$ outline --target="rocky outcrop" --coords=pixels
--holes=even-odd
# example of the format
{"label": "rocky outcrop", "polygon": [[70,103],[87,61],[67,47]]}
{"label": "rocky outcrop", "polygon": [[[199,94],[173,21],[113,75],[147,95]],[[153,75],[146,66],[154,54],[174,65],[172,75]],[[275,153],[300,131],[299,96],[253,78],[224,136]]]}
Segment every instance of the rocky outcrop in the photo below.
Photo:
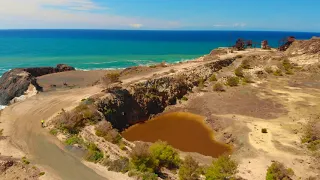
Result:
{"label": "rocky outcrop", "polygon": [[292,44],[287,50],[286,53],[292,55],[300,55],[304,54],[313,55],[317,54],[318,56],[320,53],[320,38],[314,37],[312,39],[308,40],[297,40],[294,42]]}
{"label": "rocky outcrop", "polygon": [[11,100],[24,94],[28,89],[30,85],[33,85],[36,89],[37,91],[41,91],[42,89],[38,84],[36,78],[36,77],[48,74],[66,71],[75,70],[74,68],[66,65],[60,64],[56,66],[58,67],[50,67],[28,68],[22,68],[14,69],[5,73],[0,79],[0,105],[5,105],[9,104]]}
{"label": "rocky outcrop", "polygon": [[201,79],[204,80],[208,79],[213,73],[231,64],[235,59],[227,59],[213,62],[194,68],[190,71],[179,74],[166,76],[148,80],[144,82],[137,83],[127,88],[119,87],[114,87],[106,90],[104,96],[99,98],[96,102],[99,111],[103,113],[105,117],[113,126],[115,128],[122,130],[133,124],[149,119],[149,117],[162,112],[168,105],[172,105],[176,103],[176,100],[181,98],[194,88],[193,87],[198,85]]}

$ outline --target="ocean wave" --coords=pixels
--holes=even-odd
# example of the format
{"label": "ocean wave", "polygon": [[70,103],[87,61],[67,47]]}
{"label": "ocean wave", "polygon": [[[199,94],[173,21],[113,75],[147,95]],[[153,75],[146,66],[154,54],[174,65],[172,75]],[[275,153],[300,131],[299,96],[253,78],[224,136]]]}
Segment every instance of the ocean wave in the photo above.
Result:
{"label": "ocean wave", "polygon": [[116,63],[119,61],[109,61],[105,62],[95,62],[81,63],[83,64],[90,65],[91,64],[95,65],[106,64]]}
{"label": "ocean wave", "polygon": [[124,68],[75,68],[76,70],[80,71],[84,71],[99,70],[117,70],[126,69]]}

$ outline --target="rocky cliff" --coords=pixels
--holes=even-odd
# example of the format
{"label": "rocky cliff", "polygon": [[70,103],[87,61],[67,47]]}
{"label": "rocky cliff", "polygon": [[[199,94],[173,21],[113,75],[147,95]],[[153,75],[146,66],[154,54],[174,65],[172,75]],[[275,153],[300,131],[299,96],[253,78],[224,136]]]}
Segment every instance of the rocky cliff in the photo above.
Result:
{"label": "rocky cliff", "polygon": [[127,88],[121,87],[114,87],[106,90],[104,96],[95,101],[99,111],[102,112],[107,120],[112,123],[113,127],[122,130],[129,126],[138,122],[146,120],[152,116],[162,112],[169,105],[175,104],[177,100],[181,98],[194,88],[193,87],[198,85],[201,80],[206,80],[215,72],[231,64],[235,59],[227,59],[213,62],[194,68],[190,71],[174,75],[169,75],[158,78],[152,79],[134,84]]}
{"label": "rocky cliff", "polygon": [[34,86],[37,90],[37,91],[41,91],[42,89],[38,84],[36,78],[36,77],[48,74],[66,71],[76,70],[74,68],[63,64],[60,64],[56,66],[58,67],[49,67],[27,68],[20,68],[14,69],[5,73],[0,79],[0,105],[5,105],[9,104],[12,99],[19,96],[23,95],[28,88],[30,84]]}

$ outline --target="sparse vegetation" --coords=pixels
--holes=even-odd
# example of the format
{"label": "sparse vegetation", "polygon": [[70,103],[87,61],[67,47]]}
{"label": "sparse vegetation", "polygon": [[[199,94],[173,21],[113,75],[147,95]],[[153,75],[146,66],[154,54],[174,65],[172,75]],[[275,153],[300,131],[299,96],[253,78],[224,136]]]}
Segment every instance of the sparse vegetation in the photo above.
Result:
{"label": "sparse vegetation", "polygon": [[222,92],[225,91],[224,85],[222,83],[218,82],[214,84],[213,89],[214,91],[218,91]]}
{"label": "sparse vegetation", "polygon": [[320,115],[314,115],[308,122],[305,128],[303,137],[302,138],[302,143],[307,143],[307,147],[312,151],[316,151],[320,149]]}
{"label": "sparse vegetation", "polygon": [[45,172],[41,172],[40,171],[39,176],[41,176],[45,175]]}
{"label": "sparse vegetation", "polygon": [[184,96],[181,98],[181,100],[186,101],[188,101],[188,98]]}
{"label": "sparse vegetation", "polygon": [[97,125],[95,129],[96,131],[96,135],[100,137],[102,137],[106,140],[115,144],[119,143],[120,142],[122,138],[118,131],[117,130],[112,128],[112,126],[109,122],[105,121],[102,121]]}
{"label": "sparse vegetation", "polygon": [[227,85],[232,86],[230,87],[238,86],[238,85],[240,81],[241,80],[237,77],[229,77],[227,80]]}
{"label": "sparse vegetation", "polygon": [[113,83],[118,82],[120,77],[120,73],[116,72],[110,72],[112,73],[107,73],[104,78],[106,83],[107,82]]}
{"label": "sparse vegetation", "polygon": [[269,167],[267,171],[266,178],[266,180],[286,180],[293,179],[291,178],[294,174],[293,170],[290,168],[286,168],[282,163],[278,162],[273,162]]}
{"label": "sparse vegetation", "polygon": [[240,54],[239,54],[234,57],[238,58],[242,58],[244,56]]}
{"label": "sparse vegetation", "polygon": [[202,89],[204,88],[204,84],[205,80],[201,77],[198,81],[198,86],[201,90]]}
{"label": "sparse vegetation", "polygon": [[254,83],[254,81],[252,75],[248,74],[246,74],[243,79],[244,82],[247,83]]}
{"label": "sparse vegetation", "polygon": [[272,67],[268,66],[269,67],[265,67],[264,69],[268,74],[272,74],[273,72],[273,71]]}
{"label": "sparse vegetation", "polygon": [[240,67],[242,67],[244,69],[250,69],[251,68],[250,61],[248,59],[244,59],[241,64]]}
{"label": "sparse vegetation", "polygon": [[283,76],[283,74],[281,70],[279,69],[275,70],[273,73],[273,75],[278,76]]}
{"label": "sparse vegetation", "polygon": [[186,156],[185,160],[184,160],[179,169],[179,179],[182,180],[198,180],[200,176],[201,172],[200,167],[197,161],[196,161],[190,156]]}
{"label": "sparse vegetation", "polygon": [[54,128],[50,130],[49,133],[55,136],[58,134],[58,130]]}
{"label": "sparse vegetation", "polygon": [[29,159],[28,161],[26,157],[22,157],[22,159],[21,159],[23,163],[27,165],[31,163],[30,162]]}
{"label": "sparse vegetation", "polygon": [[0,137],[3,136],[3,130],[5,129],[0,129]]}
{"label": "sparse vegetation", "polygon": [[217,180],[230,179],[234,179],[237,172],[237,170],[238,164],[228,156],[224,155],[226,156],[221,156],[215,161],[213,161],[212,165],[208,168],[205,175],[206,179],[207,180]]}
{"label": "sparse vegetation", "polygon": [[217,81],[217,78],[215,74],[214,75],[213,73],[209,79],[210,82]]}
{"label": "sparse vegetation", "polygon": [[153,156],[151,156],[148,145],[144,143],[139,143],[133,148],[130,154],[131,159],[130,160],[131,168],[140,172],[154,172],[157,170],[159,163]]}
{"label": "sparse vegetation", "polygon": [[236,68],[234,73],[235,73],[236,76],[240,77],[244,77],[243,68],[241,67],[237,67],[239,68]]}
{"label": "sparse vegetation", "polygon": [[120,157],[120,159],[115,160],[111,161],[107,161],[106,165],[108,166],[108,170],[111,171],[120,172],[125,173],[129,171],[129,159],[125,157]]}
{"label": "sparse vegetation", "polygon": [[68,145],[81,144],[85,143],[84,142],[82,138],[78,137],[78,135],[74,135],[70,136],[70,137],[66,139],[65,143]]}
{"label": "sparse vegetation", "polygon": [[170,69],[169,72],[171,73],[175,73],[175,70],[174,69]]}
{"label": "sparse vegetation", "polygon": [[71,134],[77,134],[80,130],[82,128],[87,124],[94,124],[101,120],[101,116],[93,106],[85,105],[86,104],[81,104],[78,106],[73,110],[68,112],[64,110],[63,109],[58,118],[56,122],[55,125],[59,130],[66,131]]}
{"label": "sparse vegetation", "polygon": [[93,143],[88,143],[87,145],[87,149],[88,151],[86,157],[84,158],[88,161],[96,163],[100,161],[104,156],[100,149]]}

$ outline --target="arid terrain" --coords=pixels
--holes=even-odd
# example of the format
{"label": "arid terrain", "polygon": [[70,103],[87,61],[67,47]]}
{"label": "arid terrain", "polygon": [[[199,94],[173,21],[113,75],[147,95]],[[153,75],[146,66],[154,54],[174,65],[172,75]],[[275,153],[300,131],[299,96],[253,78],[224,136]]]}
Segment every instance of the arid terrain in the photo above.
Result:
{"label": "arid terrain", "polygon": [[[111,179],[136,179],[140,177],[129,175],[131,171],[115,170],[109,167],[117,160],[124,158],[130,159],[137,142],[130,142],[124,139],[118,139],[122,131],[133,125],[165,113],[176,112],[188,112],[204,116],[206,125],[212,129],[216,141],[230,145],[232,150],[231,158],[238,163],[237,177],[250,180],[266,179],[267,168],[274,162],[280,162],[295,172],[291,179],[320,179],[319,149],[311,151],[301,140],[305,135],[306,126],[310,119],[320,115],[320,38],[304,41],[297,41],[285,52],[274,50],[248,49],[244,51],[232,51],[228,49],[214,50],[209,54],[192,61],[168,65],[164,63],[148,67],[135,67],[114,71],[68,71],[37,77],[37,83],[44,88],[42,92],[12,104],[0,112],[0,179]],[[195,152],[179,152],[182,159],[188,155],[192,156],[203,167],[209,166],[215,158]],[[170,171],[167,167],[161,169],[162,179],[179,179],[177,171]],[[107,130],[114,133],[101,136],[96,131],[106,120],[113,126]],[[94,153],[93,160],[86,161],[81,157],[88,151]],[[116,80],[104,75],[109,74],[117,75]],[[46,128],[41,128],[40,122],[44,118]],[[231,82],[230,77],[236,77],[236,85]],[[203,173],[198,179],[206,179]]]}

